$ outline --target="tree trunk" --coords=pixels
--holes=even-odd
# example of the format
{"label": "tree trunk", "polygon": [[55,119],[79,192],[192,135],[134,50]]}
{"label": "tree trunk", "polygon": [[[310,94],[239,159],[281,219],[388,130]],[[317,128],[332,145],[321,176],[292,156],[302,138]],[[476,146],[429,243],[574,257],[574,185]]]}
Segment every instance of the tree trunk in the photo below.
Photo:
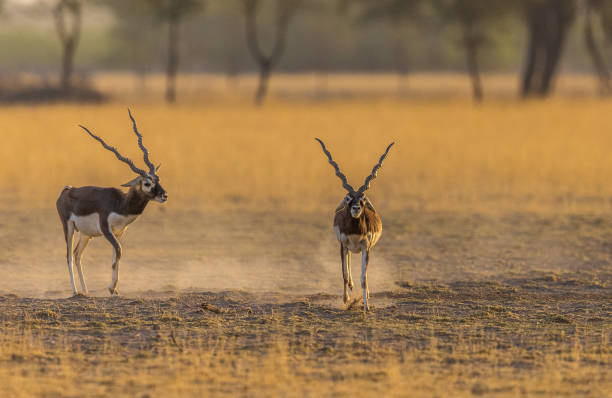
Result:
{"label": "tree trunk", "polygon": [[468,38],[465,43],[466,47],[467,65],[468,72],[472,83],[473,98],[475,102],[481,102],[483,99],[483,92],[477,56],[477,49],[478,45],[476,41]]}
{"label": "tree trunk", "polygon": [[172,103],[176,101],[176,77],[178,68],[179,58],[178,46],[179,38],[179,22],[178,18],[172,18],[169,20],[168,33],[168,54],[166,74],[166,92],[165,97],[167,102]]}
{"label": "tree trunk", "polygon": [[81,22],[81,2],[77,1],[59,0],[57,5],[53,10],[53,14],[55,21],[55,27],[61,43],[62,49],[61,70],[59,91],[65,96],[68,96],[72,88],[72,78],[74,66],[74,59],[80,36]]}
{"label": "tree trunk", "polygon": [[543,96],[549,96],[557,70],[568,31],[575,16],[575,0],[548,0],[548,1],[531,4],[526,11],[529,39],[526,63],[522,79],[521,93],[523,97],[535,94]]}
{"label": "tree trunk", "polygon": [[137,93],[141,95],[145,95],[147,91],[147,71],[143,64],[143,66],[139,67],[134,70],[135,80],[135,90]]}
{"label": "tree trunk", "polygon": [[267,94],[268,84],[272,70],[278,63],[284,51],[288,24],[293,14],[299,6],[300,0],[277,0],[277,10],[275,30],[275,39],[273,49],[269,54],[265,54],[262,50],[259,43],[256,22],[256,14],[261,1],[257,0],[243,0],[245,13],[246,34],[247,46],[251,54],[259,66],[259,81],[257,90],[255,94],[254,101],[256,105],[261,105]]}
{"label": "tree trunk", "polygon": [[538,56],[539,42],[540,38],[539,35],[540,33],[537,28],[537,21],[535,15],[529,15],[528,20],[528,46],[525,67],[521,81],[521,96],[526,97],[530,95],[532,91],[534,77]]}
{"label": "tree trunk", "polygon": [[60,85],[60,89],[64,95],[69,95],[72,87],[72,79],[74,60],[75,49],[76,49],[75,43],[72,39],[69,39],[63,42],[62,67]]}
{"label": "tree trunk", "polygon": [[557,71],[568,27],[563,19],[561,15],[555,15],[556,13],[550,16],[552,20],[549,25],[548,35],[546,46],[546,58],[542,72],[539,90],[539,95],[544,97],[550,94],[552,82]]}
{"label": "tree trunk", "polygon": [[407,79],[409,69],[407,59],[407,52],[405,45],[406,38],[404,36],[405,32],[401,30],[401,26],[394,24],[393,39],[393,52],[392,57],[397,76],[396,83],[397,81],[396,90],[399,97],[403,96],[406,94],[408,87]]}
{"label": "tree trunk", "polygon": [[254,99],[255,104],[258,106],[262,105],[265,98],[267,94],[268,88],[269,79],[271,71],[271,66],[269,62],[264,62],[259,65],[260,66],[258,86]]}
{"label": "tree trunk", "polygon": [[601,95],[608,95],[610,92],[610,74],[600,50],[596,42],[593,31],[592,22],[592,9],[589,1],[587,3],[585,13],[584,37],[586,46],[592,61],[599,80],[599,89]]}

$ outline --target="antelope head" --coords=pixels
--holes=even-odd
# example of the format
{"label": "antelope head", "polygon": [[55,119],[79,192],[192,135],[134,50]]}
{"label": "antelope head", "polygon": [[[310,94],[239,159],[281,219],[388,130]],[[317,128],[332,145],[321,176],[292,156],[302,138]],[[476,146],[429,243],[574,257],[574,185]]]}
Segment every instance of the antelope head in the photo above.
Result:
{"label": "antelope head", "polygon": [[148,151],[142,142],[142,136],[139,132],[135,120],[128,108],[128,113],[133,125],[133,130],[138,140],[138,145],[143,153],[143,160],[149,170],[146,171],[135,166],[132,160],[121,155],[116,148],[105,143],[103,139],[95,135],[85,127],[81,125],[79,126],[89,134],[93,138],[100,142],[104,148],[114,153],[117,158],[128,165],[132,171],[136,173],[137,177],[121,186],[128,187],[142,193],[147,199],[162,203],[166,201],[168,196],[166,192],[159,182],[159,178],[157,172],[161,166],[161,164],[156,167],[150,160]]}
{"label": "antelope head", "polygon": [[335,174],[341,179],[343,188],[348,191],[348,192],[343,201],[336,212],[345,210],[348,208],[352,217],[355,218],[360,218],[363,212],[366,207],[375,212],[375,210],[371,202],[364,193],[370,188],[371,181],[376,178],[378,172],[391,147],[394,145],[394,142],[390,143],[383,154],[381,156],[378,162],[373,168],[371,174],[366,178],[364,183],[360,188],[356,190],[349,184],[345,175],[340,170],[338,165],[333,159],[330,153],[327,149],[324,144],[319,138],[315,138],[321,146],[323,151],[326,155],[330,164],[335,168]]}

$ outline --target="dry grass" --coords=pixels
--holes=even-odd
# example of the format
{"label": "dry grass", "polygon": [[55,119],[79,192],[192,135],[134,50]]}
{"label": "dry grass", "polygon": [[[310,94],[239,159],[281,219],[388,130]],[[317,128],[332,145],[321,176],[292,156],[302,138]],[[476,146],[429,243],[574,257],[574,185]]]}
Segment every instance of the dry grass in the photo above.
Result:
{"label": "dry grass", "polygon": [[412,284],[394,292],[374,296],[381,305],[366,317],[359,311],[346,311],[328,303],[337,297],[322,295],[295,297],[279,295],[255,295],[239,292],[184,294],[169,297],[43,300],[0,295],[0,318],[4,331],[0,339],[0,392],[7,396],[204,396],[349,396],[362,393],[390,396],[493,396],[497,397],[532,396],[569,396],[602,397],[612,392],[612,360],[609,341],[611,334],[609,299],[610,289],[594,289],[580,280],[557,277],[518,279],[495,283]]}
{"label": "dry grass", "polygon": [[[564,95],[547,102],[518,102],[508,97],[516,82],[497,76],[487,81],[499,95],[479,107],[468,100],[466,81],[455,76],[410,80],[414,96],[395,97],[393,76],[343,76],[328,80],[329,96],[304,94],[321,88],[315,79],[276,78],[270,103],[258,110],[245,97],[252,83],[243,78],[231,94],[221,78],[184,77],[184,98],[174,107],[126,91],[125,77],[111,76],[95,82],[115,93],[114,102],[99,106],[62,105],[0,108],[3,129],[0,150],[0,267],[6,276],[0,279],[0,396],[340,396],[368,395],[395,396],[570,396],[603,397],[612,395],[610,255],[612,178],[610,101],[577,97],[588,90],[585,78],[562,81]],[[102,240],[94,240],[84,257],[85,273],[93,298],[64,299],[70,295],[61,229],[53,204],[64,184],[116,186],[132,177],[131,172],[76,127],[83,123],[136,160],[140,160],[125,108],[132,108],[155,162],[162,162],[161,181],[171,197],[166,205],[152,204],[125,236],[119,288],[124,298],[105,298],[105,288],[110,278],[110,247]],[[375,309],[369,316],[340,306],[341,276],[336,243],[330,225],[330,213],[344,193],[314,139],[322,137],[354,185],[360,183],[390,139],[397,142],[369,194],[384,218],[385,233],[373,253],[368,275]],[[149,85],[150,92],[160,95],[157,79]],[[195,98],[206,82],[211,91]]]}
{"label": "dry grass", "polygon": [[354,185],[360,184],[388,142],[397,141],[370,193],[380,209],[469,210],[485,211],[510,210],[581,212],[610,211],[612,160],[608,153],[612,143],[609,101],[567,99],[522,103],[495,101],[477,107],[468,101],[400,101],[391,99],[288,103],[272,102],[259,110],[244,102],[189,102],[175,107],[152,103],[114,103],[101,106],[69,106],[12,107],[0,109],[0,118],[3,122],[0,183],[12,195],[3,197],[4,203],[18,201],[50,208],[62,186],[93,184],[115,186],[131,177],[131,172],[77,127],[79,123],[86,125],[134,158],[139,158],[124,107],[132,106],[154,160],[162,163],[161,178],[170,195],[169,207],[191,205],[213,209],[250,205],[305,210],[329,209],[343,196],[340,185],[312,137],[322,137]]}

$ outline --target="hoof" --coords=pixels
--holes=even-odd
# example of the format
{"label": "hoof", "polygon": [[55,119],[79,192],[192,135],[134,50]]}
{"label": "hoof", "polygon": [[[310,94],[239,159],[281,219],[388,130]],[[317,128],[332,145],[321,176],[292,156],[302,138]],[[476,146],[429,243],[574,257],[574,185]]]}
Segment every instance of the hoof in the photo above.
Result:
{"label": "hoof", "polygon": [[108,288],[109,291],[111,296],[119,296],[119,292],[115,289]]}
{"label": "hoof", "polygon": [[348,310],[358,310],[360,307],[361,300],[360,298],[356,298],[347,303],[346,308]]}
{"label": "hoof", "polygon": [[346,304],[350,302],[350,296],[347,294],[345,294],[343,298],[343,302]]}

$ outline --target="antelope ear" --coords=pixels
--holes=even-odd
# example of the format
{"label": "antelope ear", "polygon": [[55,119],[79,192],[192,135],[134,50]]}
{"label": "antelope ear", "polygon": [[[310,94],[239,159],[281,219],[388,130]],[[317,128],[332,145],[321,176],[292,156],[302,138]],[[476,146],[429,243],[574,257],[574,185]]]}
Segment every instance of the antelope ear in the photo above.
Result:
{"label": "antelope ear", "polygon": [[141,177],[139,176],[126,183],[121,185],[123,187],[131,187],[137,185],[140,181]]}
{"label": "antelope ear", "polygon": [[156,172],[160,169],[161,165],[161,163],[155,168],[155,172]]}
{"label": "antelope ear", "polygon": [[336,207],[335,213],[340,212],[338,211],[343,211],[346,207],[348,203],[348,197],[345,197],[341,202],[337,208]]}
{"label": "antelope ear", "polygon": [[376,211],[371,202],[367,197],[366,200],[366,205],[371,211],[376,212]]}

